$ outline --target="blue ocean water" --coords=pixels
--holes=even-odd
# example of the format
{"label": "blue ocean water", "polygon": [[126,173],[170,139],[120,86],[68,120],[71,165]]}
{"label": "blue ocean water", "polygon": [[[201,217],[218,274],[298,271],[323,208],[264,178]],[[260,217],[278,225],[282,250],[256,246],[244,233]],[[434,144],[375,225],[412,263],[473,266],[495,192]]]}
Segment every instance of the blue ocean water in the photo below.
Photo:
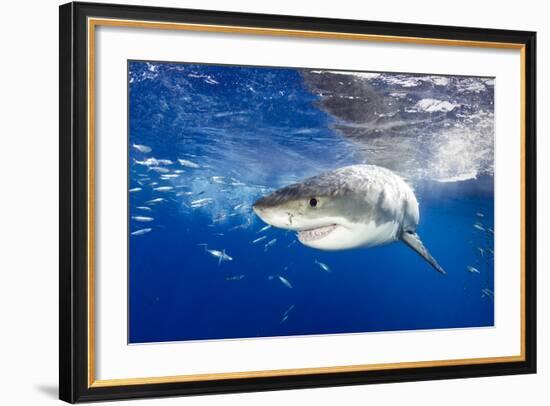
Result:
{"label": "blue ocean water", "polygon": [[[302,69],[250,67],[129,61],[129,343],[194,340],[492,326],[494,322],[493,209],[493,81],[489,78],[379,73],[336,72]],[[250,209],[255,200],[283,186],[322,172],[359,162],[384,166],[400,174],[414,189],[421,207],[418,232],[427,248],[448,273],[442,276],[406,245],[398,242],[375,248],[330,252],[315,250],[299,244],[294,233],[266,226]]]}

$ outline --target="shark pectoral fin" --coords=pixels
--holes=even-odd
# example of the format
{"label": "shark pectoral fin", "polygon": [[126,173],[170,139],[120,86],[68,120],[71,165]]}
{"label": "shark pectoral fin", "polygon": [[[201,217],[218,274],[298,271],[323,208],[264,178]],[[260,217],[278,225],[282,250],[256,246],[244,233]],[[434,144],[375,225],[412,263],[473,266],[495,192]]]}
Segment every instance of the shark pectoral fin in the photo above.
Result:
{"label": "shark pectoral fin", "polygon": [[421,256],[429,263],[439,272],[443,274],[447,274],[443,269],[431,255],[425,247],[419,237],[416,233],[403,232],[401,236],[401,240],[407,245],[415,251]]}

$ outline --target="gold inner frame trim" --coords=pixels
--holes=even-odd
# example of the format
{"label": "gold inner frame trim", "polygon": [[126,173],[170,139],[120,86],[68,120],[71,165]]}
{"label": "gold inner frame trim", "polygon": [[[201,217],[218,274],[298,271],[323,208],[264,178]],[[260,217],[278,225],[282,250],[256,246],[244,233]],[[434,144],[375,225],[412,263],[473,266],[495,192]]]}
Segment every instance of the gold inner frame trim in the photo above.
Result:
{"label": "gold inner frame trim", "polygon": [[[88,275],[88,388],[168,383],[232,379],[257,378],[385,370],[401,368],[417,368],[515,362],[521,362],[526,360],[525,335],[525,170],[525,140],[526,134],[525,111],[526,96],[525,45],[516,43],[508,43],[430,38],[332,32],[202,24],[175,23],[99,18],[88,18],[87,26],[88,59],[87,63],[88,97]],[[350,40],[424,45],[490,48],[520,50],[520,89],[521,96],[520,111],[521,217],[521,227],[520,312],[520,354],[511,356],[389,363],[272,370],[229,372],[152,377],[95,380],[95,320],[94,311],[95,305],[94,248],[95,234],[94,230],[95,160],[95,32],[96,26],[122,27],[203,32],[232,33],[236,34]]]}

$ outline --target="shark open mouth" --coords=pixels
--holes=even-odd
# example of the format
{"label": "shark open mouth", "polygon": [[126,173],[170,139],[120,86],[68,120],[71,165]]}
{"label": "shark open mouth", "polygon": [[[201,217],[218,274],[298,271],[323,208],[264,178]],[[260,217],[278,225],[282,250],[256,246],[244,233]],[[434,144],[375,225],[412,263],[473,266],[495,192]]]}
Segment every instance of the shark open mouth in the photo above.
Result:
{"label": "shark open mouth", "polygon": [[331,225],[325,226],[307,230],[303,230],[298,232],[298,238],[301,242],[305,242],[318,240],[324,238],[338,227],[335,223]]}

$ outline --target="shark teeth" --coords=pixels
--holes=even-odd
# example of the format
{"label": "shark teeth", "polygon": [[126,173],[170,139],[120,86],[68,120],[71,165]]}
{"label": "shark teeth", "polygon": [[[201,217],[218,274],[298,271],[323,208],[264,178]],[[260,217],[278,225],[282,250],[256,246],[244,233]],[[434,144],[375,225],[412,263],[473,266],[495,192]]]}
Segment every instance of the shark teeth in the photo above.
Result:
{"label": "shark teeth", "polygon": [[299,231],[298,234],[298,239],[302,242],[318,240],[325,237],[335,229],[338,227],[335,224],[312,229]]}

